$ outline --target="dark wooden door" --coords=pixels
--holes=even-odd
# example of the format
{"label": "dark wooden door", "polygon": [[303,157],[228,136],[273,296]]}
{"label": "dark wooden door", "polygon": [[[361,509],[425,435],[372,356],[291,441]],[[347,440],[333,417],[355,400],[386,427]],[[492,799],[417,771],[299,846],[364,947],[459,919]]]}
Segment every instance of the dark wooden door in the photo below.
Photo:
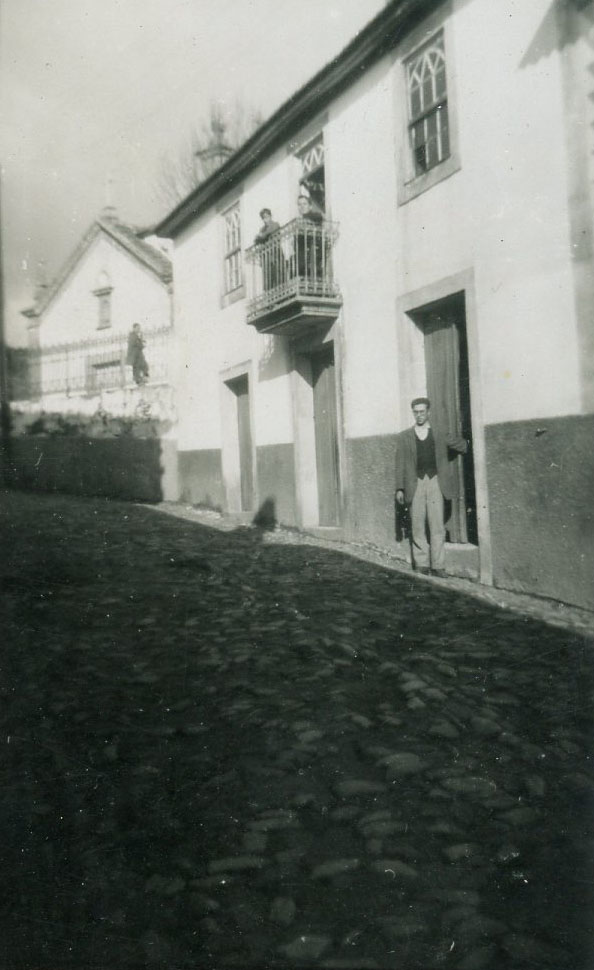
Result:
{"label": "dark wooden door", "polygon": [[463,435],[469,443],[468,453],[455,459],[459,483],[459,498],[452,502],[446,526],[448,537],[451,542],[477,543],[476,505],[473,461],[469,377],[465,319],[464,293],[460,293],[437,304],[423,314],[424,339],[427,385],[427,393],[431,403],[430,419],[432,424],[443,433],[452,432]]}
{"label": "dark wooden door", "polygon": [[251,431],[248,375],[244,375],[228,383],[236,397],[237,411],[238,439],[240,474],[241,511],[252,511],[254,503],[253,449]]}
{"label": "dark wooden door", "polygon": [[335,372],[333,347],[331,346],[312,356],[312,376],[317,477],[318,485],[319,524],[323,526],[334,526],[339,524],[339,472]]}

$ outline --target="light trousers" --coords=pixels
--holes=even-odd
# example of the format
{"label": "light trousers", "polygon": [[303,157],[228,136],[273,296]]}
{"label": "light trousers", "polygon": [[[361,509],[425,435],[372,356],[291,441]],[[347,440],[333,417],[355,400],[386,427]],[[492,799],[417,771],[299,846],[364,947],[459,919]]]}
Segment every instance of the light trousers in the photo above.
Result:
{"label": "light trousers", "polygon": [[[445,546],[444,501],[437,475],[432,478],[426,476],[422,479],[418,479],[417,486],[411,508],[411,518],[413,563],[416,568],[429,568],[441,570],[445,568]],[[427,523],[429,531],[429,543],[427,542],[426,529]]]}

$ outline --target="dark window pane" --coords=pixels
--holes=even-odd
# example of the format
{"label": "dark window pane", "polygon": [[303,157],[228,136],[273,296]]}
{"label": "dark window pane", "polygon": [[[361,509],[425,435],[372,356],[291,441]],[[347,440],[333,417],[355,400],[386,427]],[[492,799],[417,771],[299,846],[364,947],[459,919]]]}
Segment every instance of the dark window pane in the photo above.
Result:
{"label": "dark window pane", "polygon": [[442,62],[435,76],[435,82],[436,96],[437,100],[441,100],[445,97],[446,91],[446,79],[445,66]]}
{"label": "dark window pane", "polygon": [[449,122],[448,118],[447,105],[444,105],[441,109],[440,114],[442,147],[441,158],[443,159],[449,156],[450,152],[449,131]]}
{"label": "dark window pane", "polygon": [[434,103],[433,85],[432,76],[428,76],[424,79],[423,86],[423,107],[425,111]]}
{"label": "dark window pane", "polygon": [[426,155],[425,146],[423,145],[418,147],[415,151],[415,174],[418,175],[423,174],[427,169]]}
{"label": "dark window pane", "polygon": [[415,149],[423,144],[425,139],[424,136],[424,122],[419,120],[412,128],[412,140],[413,148]]}
{"label": "dark window pane", "polygon": [[417,117],[421,113],[422,109],[420,91],[417,85],[411,89],[410,95],[411,115],[411,120]]}
{"label": "dark window pane", "polygon": [[427,170],[433,168],[440,160],[438,156],[438,146],[436,137],[434,136],[428,139],[426,146],[426,166]]}

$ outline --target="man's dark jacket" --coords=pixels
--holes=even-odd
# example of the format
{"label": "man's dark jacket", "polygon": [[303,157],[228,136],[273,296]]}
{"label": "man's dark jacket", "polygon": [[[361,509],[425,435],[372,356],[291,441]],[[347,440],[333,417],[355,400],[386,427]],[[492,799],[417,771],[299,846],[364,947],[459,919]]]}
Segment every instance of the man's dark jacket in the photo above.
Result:
{"label": "man's dark jacket", "polygon": [[280,227],[278,223],[272,220],[268,225],[263,226],[262,228],[256,236],[254,242],[257,244],[263,244],[274,234],[279,231]]}
{"label": "man's dark jacket", "polygon": [[[457,497],[459,490],[458,475],[455,460],[457,453],[466,453],[469,444],[463,437],[452,433],[442,434],[432,426],[439,485],[444,498],[451,499]],[[406,504],[412,503],[417,486],[417,463],[416,436],[414,426],[397,435],[395,460],[396,476],[396,491],[403,490]]]}

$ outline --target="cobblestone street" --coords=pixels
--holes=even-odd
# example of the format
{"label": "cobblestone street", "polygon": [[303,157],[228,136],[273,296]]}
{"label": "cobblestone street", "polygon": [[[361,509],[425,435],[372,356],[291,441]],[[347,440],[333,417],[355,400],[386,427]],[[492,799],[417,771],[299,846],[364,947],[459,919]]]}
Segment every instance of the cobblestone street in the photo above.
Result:
{"label": "cobblestone street", "polygon": [[173,968],[377,968],[381,970],[593,970],[594,966],[594,617],[554,625],[470,592],[455,581],[433,581],[284,532],[265,533],[201,513],[63,496],[3,492],[0,496],[2,612],[2,908],[0,966],[6,970]]}

